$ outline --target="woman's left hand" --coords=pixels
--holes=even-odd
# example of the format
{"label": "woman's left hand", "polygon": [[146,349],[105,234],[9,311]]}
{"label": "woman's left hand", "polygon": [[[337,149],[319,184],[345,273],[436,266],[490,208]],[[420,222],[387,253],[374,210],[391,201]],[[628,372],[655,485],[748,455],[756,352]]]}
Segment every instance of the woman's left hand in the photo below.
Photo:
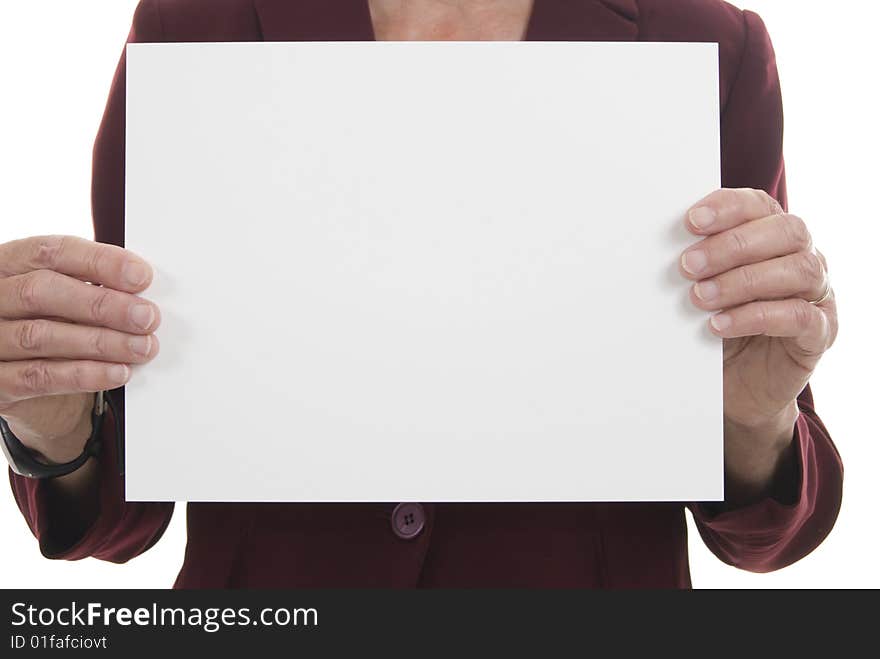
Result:
{"label": "woman's left hand", "polygon": [[722,189],[709,195],[690,210],[685,220],[689,231],[704,238],[683,252],[680,264],[682,275],[695,282],[690,295],[694,306],[714,313],[708,322],[712,332],[723,339],[725,450],[727,476],[738,485],[744,498],[756,498],[766,491],[790,444],[798,415],[797,396],[804,389],[820,358],[836,339],[838,322],[835,298],[829,282],[825,258],[814,248],[809,230],[801,218],[785,212],[777,201],[763,191],[748,189]]}

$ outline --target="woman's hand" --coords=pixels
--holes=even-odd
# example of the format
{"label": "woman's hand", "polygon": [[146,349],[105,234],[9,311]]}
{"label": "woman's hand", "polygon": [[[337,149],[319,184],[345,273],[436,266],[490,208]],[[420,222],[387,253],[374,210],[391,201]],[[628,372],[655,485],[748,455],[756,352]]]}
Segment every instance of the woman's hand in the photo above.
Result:
{"label": "woman's hand", "polygon": [[740,499],[756,499],[764,494],[789,450],[798,413],[796,398],[806,385],[818,361],[835,339],[838,327],[835,299],[828,279],[825,258],[814,248],[809,230],[800,218],[784,212],[778,202],[762,191],[747,189],[722,189],[708,196],[690,210],[685,222],[692,233],[706,237],[682,253],[681,274],[694,281],[690,299],[698,308],[715,313],[708,322],[712,332],[724,339],[724,387],[725,453],[729,492]]}
{"label": "woman's hand", "polygon": [[20,440],[50,463],[63,463],[80,454],[91,431],[91,410],[95,392],[116,388],[128,382],[131,364],[147,363],[158,353],[158,343],[153,333],[161,320],[157,306],[136,295],[149,285],[153,272],[145,261],[125,249],[69,236],[41,236],[0,244],[0,413]]}

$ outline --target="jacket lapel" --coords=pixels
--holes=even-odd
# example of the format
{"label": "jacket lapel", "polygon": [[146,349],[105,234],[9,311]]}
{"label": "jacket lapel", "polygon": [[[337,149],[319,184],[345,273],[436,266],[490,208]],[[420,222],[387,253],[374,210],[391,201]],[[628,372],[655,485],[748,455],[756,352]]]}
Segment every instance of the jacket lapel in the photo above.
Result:
{"label": "jacket lapel", "polygon": [[[374,39],[368,0],[253,0],[264,41],[370,41]],[[638,38],[638,9],[636,0],[535,0],[525,39],[531,41],[632,41]]]}

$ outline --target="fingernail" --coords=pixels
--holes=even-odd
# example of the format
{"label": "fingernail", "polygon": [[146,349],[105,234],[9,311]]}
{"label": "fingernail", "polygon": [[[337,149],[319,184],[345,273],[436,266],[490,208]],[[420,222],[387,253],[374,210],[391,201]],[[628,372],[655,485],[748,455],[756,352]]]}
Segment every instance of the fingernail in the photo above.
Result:
{"label": "fingernail", "polygon": [[116,364],[111,366],[107,370],[107,377],[111,382],[123,384],[129,379],[130,369],[127,365]]}
{"label": "fingernail", "polygon": [[123,275],[127,283],[133,287],[139,287],[145,284],[149,277],[149,271],[147,267],[141,263],[133,261],[129,261],[124,267],[123,271]]}
{"label": "fingernail", "polygon": [[692,250],[683,254],[682,259],[682,266],[684,270],[693,275],[696,275],[705,270],[708,264],[707,258],[705,252],[701,250]]}
{"label": "fingernail", "polygon": [[718,297],[720,289],[717,283],[713,281],[704,281],[695,285],[695,295],[700,299],[704,301],[710,301]]}
{"label": "fingernail", "polygon": [[710,321],[711,324],[717,331],[722,332],[729,328],[732,324],[732,320],[730,316],[726,314],[719,314],[712,317]]}
{"label": "fingernail", "polygon": [[155,314],[152,306],[145,304],[139,304],[132,307],[130,314],[131,321],[139,328],[145,330],[151,327],[155,318]]}
{"label": "fingernail", "polygon": [[708,207],[698,207],[690,211],[688,215],[690,224],[699,230],[703,230],[711,226],[715,221],[717,216],[714,210]]}
{"label": "fingernail", "polygon": [[137,336],[129,339],[128,344],[131,351],[140,356],[148,356],[151,350],[152,340],[150,336]]}

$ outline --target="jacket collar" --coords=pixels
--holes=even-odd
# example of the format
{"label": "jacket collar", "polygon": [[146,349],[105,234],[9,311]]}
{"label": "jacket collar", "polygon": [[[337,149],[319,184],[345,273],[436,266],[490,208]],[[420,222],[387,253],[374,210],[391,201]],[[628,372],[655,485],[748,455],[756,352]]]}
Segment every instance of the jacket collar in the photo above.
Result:
{"label": "jacket collar", "polygon": [[[253,0],[264,41],[370,41],[374,38],[367,0]],[[535,0],[525,39],[529,41],[632,41],[638,38],[638,9],[636,0]]]}

